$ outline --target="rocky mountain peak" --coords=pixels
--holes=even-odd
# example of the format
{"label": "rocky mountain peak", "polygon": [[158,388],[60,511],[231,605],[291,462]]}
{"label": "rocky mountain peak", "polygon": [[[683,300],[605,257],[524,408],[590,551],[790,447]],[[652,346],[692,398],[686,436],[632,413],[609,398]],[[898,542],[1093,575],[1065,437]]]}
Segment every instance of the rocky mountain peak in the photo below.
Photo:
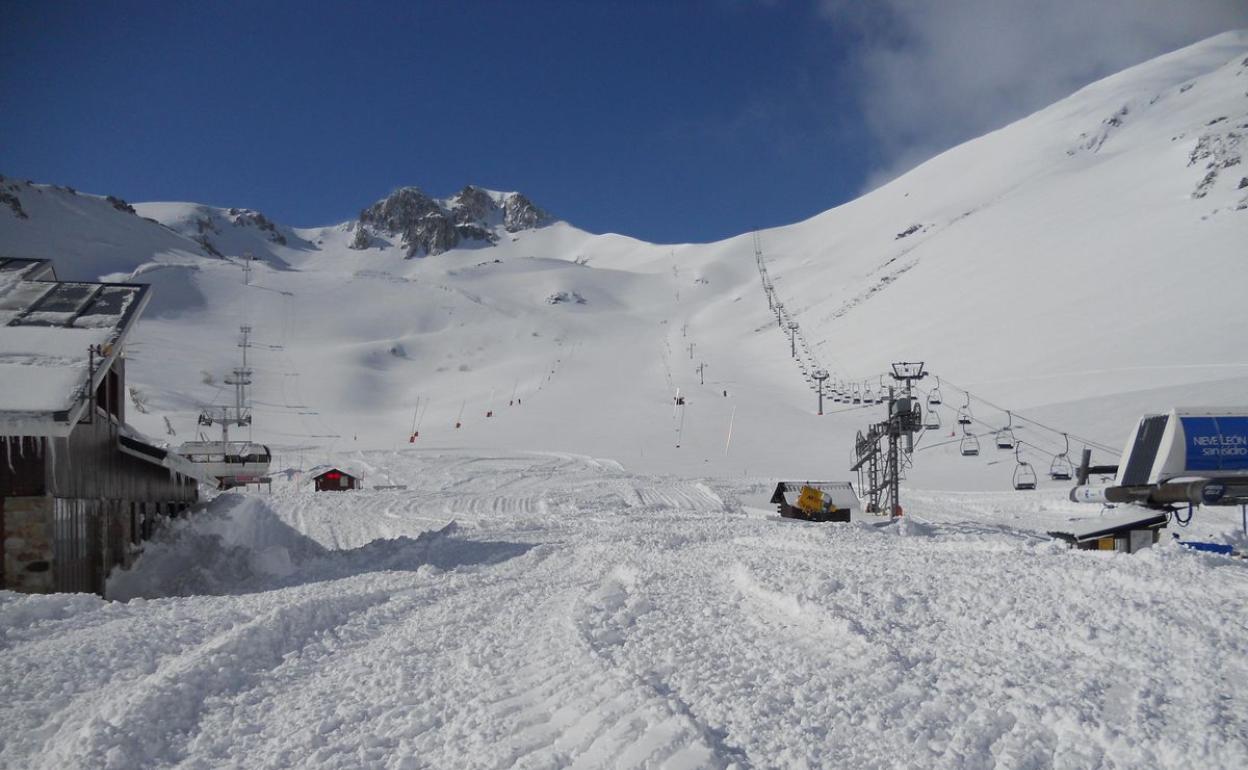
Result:
{"label": "rocky mountain peak", "polygon": [[503,222],[505,229],[509,232],[516,232],[521,230],[538,228],[550,223],[551,219],[549,214],[536,206],[529,198],[521,193],[510,193],[504,201],[504,217]]}
{"label": "rocky mountain peak", "polygon": [[553,219],[521,193],[498,194],[469,184],[449,199],[434,199],[415,187],[402,187],[361,212],[356,240],[362,248],[368,237],[365,228],[370,228],[401,237],[410,257],[439,254],[454,248],[465,242],[492,244],[498,241],[497,228],[513,233],[546,225]]}

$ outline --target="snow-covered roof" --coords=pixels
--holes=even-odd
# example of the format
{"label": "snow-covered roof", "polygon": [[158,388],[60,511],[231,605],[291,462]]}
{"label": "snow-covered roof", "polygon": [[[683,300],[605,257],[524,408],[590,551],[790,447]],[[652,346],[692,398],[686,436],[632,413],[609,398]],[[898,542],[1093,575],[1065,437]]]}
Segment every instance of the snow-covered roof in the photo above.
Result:
{"label": "snow-covered roof", "polygon": [[1166,525],[1167,519],[1165,512],[1141,510],[1137,508],[1072,522],[1061,530],[1050,531],[1049,535],[1076,542],[1081,542],[1109,535],[1122,530],[1153,528]]}
{"label": "snow-covered roof", "polygon": [[118,437],[118,447],[122,452],[158,466],[163,467],[216,488],[220,480],[208,473],[203,463],[192,462],[180,453],[166,446],[162,447],[150,438],[129,425],[121,425]]}
{"label": "snow-covered roof", "polygon": [[[89,396],[121,352],[122,345],[148,300],[148,285],[134,284],[32,280],[30,276],[53,276],[49,263],[36,260],[6,260],[0,267],[0,435],[67,435],[79,418]],[[97,366],[89,388],[87,383],[93,357]]]}
{"label": "snow-covered roof", "polygon": [[50,260],[0,257],[0,281],[25,279],[26,280],[56,280],[56,276]]}
{"label": "snow-covered roof", "polygon": [[364,473],[360,467],[351,463],[337,463],[333,464],[323,464],[315,466],[304,473],[306,479],[315,479],[330,471],[336,470],[357,479],[363,479]]}

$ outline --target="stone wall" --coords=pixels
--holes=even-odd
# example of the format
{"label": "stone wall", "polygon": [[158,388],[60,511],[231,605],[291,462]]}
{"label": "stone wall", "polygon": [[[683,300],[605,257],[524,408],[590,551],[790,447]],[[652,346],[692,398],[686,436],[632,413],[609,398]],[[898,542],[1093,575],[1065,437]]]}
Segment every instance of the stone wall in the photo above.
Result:
{"label": "stone wall", "polygon": [[8,497],[3,499],[3,524],[4,588],[25,593],[49,593],[54,590],[52,513],[54,500],[48,496],[32,497]]}

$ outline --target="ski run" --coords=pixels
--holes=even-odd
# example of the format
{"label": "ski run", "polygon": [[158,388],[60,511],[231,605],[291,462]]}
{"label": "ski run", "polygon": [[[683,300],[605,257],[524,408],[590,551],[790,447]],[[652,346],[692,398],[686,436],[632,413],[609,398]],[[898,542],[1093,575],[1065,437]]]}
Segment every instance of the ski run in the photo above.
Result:
{"label": "ski run", "polygon": [[403,451],[366,453],[361,459],[409,489],[328,495],[285,484],[268,497],[223,494],[201,515],[178,523],[152,544],[136,569],[111,583],[118,599],[169,591],[182,596],[111,602],[84,595],[2,596],[4,766],[37,768],[224,767],[1020,767],[1239,767],[1247,765],[1248,575],[1239,563],[1166,545],[1133,555],[1070,551],[1038,531],[1071,515],[1073,505],[1048,492],[1019,505],[1011,493],[944,494],[922,498],[923,514],[886,527],[780,522],[763,502],[767,484],[636,475],[611,462],[570,455]]}

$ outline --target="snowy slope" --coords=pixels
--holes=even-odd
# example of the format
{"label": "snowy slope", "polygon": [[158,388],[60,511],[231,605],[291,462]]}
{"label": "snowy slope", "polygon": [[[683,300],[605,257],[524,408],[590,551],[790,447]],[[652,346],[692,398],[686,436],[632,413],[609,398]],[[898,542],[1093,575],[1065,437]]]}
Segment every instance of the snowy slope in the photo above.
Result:
{"label": "snowy slope", "polygon": [[[844,476],[853,434],[878,415],[868,409],[813,420],[815,399],[766,306],[748,234],[714,244],[657,246],[614,235],[592,235],[563,222],[509,232],[497,218],[479,221],[493,239],[414,260],[404,235],[371,227],[369,248],[351,248],[361,222],[300,230],[272,222],[257,212],[172,203],[137,205],[139,212],[167,224],[165,230],[87,196],[25,191],[19,197],[36,216],[20,221],[0,208],[0,252],[17,256],[63,252],[76,271],[103,241],[125,243],[117,228],[144,225],[165,241],[104,249],[99,274],[128,269],[157,288],[135,342],[131,371],[142,429],[162,436],[167,416],[178,441],[193,435],[198,406],[224,398],[220,373],[237,362],[237,327],[255,328],[255,438],[320,462],[345,449],[394,446],[407,442],[419,403],[421,445],[558,450],[616,458],[632,467],[703,473]],[[816,359],[841,379],[878,383],[891,360],[922,358],[946,384],[945,426],[963,397],[949,383],[974,391],[980,433],[1007,423],[1003,407],[1104,445],[1117,445],[1139,412],[1184,403],[1235,403],[1248,383],[1248,361],[1225,343],[1225,333],[1248,325],[1240,288],[1248,282],[1248,190],[1240,189],[1240,139],[1248,125],[1248,34],[1228,33],[1106,79],[1026,119],[939,156],[878,191],[807,221],[759,234],[770,275]],[[1006,486],[1015,463],[996,454],[964,461],[952,444],[927,451],[910,476],[920,486],[972,489]],[[1060,433],[1019,425],[1028,459],[1040,468],[1064,447]],[[42,211],[44,200],[93,205],[91,218]],[[690,397],[682,416],[671,407],[677,387]],[[242,255],[261,260],[243,286]],[[201,245],[225,256],[187,257]]]}
{"label": "snowy slope", "polygon": [[134,207],[119,198],[87,194],[68,188],[0,177],[0,255],[21,258],[53,259],[58,277],[64,280],[95,280],[104,275],[130,272],[151,261],[184,262],[207,256],[202,248],[156,221],[139,215]]}
{"label": "snowy slope", "polygon": [[1240,142],[1248,130],[1248,33],[1226,34],[1116,75],[995,133],[952,149],[872,194],[801,224],[763,235],[782,296],[813,334],[819,352],[857,376],[868,375],[895,358],[923,357],[955,376],[1022,405],[1244,375],[1245,358],[1226,351],[1220,332],[1244,324],[1239,293],[1247,278],[1248,200]]}

